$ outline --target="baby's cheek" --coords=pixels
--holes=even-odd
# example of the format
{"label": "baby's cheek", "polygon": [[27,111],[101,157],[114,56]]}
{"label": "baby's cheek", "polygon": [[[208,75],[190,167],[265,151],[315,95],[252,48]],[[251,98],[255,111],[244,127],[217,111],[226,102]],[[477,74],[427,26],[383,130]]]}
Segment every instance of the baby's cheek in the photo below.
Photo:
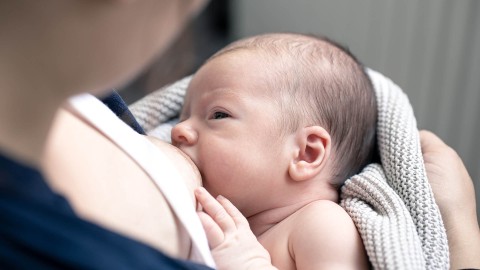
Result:
{"label": "baby's cheek", "polygon": [[220,195],[229,197],[230,195],[229,189],[234,187],[234,184],[231,182],[237,173],[232,167],[227,167],[224,165],[220,166],[212,166],[203,172],[204,174],[203,185],[208,192],[214,197]]}
{"label": "baby's cheek", "polygon": [[209,144],[198,151],[201,155],[199,159],[199,167],[202,173],[203,181],[203,185],[211,195],[215,197],[219,195],[226,196],[231,196],[231,190],[235,188],[240,177],[248,168],[242,166],[246,157],[242,150],[237,148],[236,144],[217,140],[213,143]]}

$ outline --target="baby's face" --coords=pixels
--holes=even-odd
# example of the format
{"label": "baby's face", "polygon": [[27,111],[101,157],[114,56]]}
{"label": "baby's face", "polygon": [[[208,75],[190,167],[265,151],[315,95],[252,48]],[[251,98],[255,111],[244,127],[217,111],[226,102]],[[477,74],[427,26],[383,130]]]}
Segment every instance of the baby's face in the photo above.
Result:
{"label": "baby's face", "polygon": [[266,80],[272,78],[271,71],[259,59],[255,53],[248,51],[240,51],[220,56],[210,61],[197,72],[189,86],[180,122],[172,131],[172,142],[190,157],[198,167],[202,176],[203,184],[212,195],[222,195],[231,200],[246,217],[266,206],[270,192],[274,191],[277,181],[284,179],[288,168],[288,157],[293,155],[285,150],[284,140],[279,131],[280,113],[278,106],[273,98]]}

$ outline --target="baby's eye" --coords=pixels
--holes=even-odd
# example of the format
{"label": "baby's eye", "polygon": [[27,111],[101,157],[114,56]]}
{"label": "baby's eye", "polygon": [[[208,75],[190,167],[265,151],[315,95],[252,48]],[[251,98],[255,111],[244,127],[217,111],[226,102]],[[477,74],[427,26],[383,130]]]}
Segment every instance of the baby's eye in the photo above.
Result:
{"label": "baby's eye", "polygon": [[214,112],[212,116],[212,119],[221,119],[230,117],[230,115],[226,113],[222,112]]}

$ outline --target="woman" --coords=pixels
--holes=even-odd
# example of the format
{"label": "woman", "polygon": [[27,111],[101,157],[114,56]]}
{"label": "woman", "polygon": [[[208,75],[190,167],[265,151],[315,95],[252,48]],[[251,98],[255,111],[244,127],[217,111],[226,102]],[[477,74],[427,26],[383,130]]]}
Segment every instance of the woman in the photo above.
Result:
{"label": "woman", "polygon": [[[94,268],[117,269],[127,268],[188,269],[207,269],[202,265],[168,257],[185,254],[182,235],[178,226],[165,227],[163,221],[173,217],[161,193],[152,186],[150,177],[107,137],[73,111],[63,110],[58,114],[55,127],[52,131],[49,146],[45,148],[48,134],[58,109],[69,96],[87,90],[99,95],[105,89],[123,84],[134,76],[160,52],[164,51],[186,22],[200,7],[204,1],[184,0],[93,1],[59,0],[36,1],[18,0],[0,2],[1,67],[0,72],[0,118],[1,186],[0,190],[1,238],[8,242],[0,244],[0,264],[9,268]],[[163,145],[162,152],[177,163],[189,165],[183,157]],[[179,241],[174,247],[164,244],[170,239],[161,237],[170,233]],[[103,210],[103,215],[97,214],[94,209]],[[72,139],[65,145],[65,139]],[[52,190],[58,191],[65,199]]]}

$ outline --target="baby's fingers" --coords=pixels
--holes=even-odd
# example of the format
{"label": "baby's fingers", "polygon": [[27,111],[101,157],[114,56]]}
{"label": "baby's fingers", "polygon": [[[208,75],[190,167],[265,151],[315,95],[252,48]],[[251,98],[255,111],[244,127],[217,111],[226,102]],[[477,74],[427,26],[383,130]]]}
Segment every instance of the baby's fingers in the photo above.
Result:
{"label": "baby's fingers", "polygon": [[217,224],[224,233],[228,231],[236,230],[236,226],[234,221],[229,214],[220,203],[207,192],[203,187],[198,187],[195,191],[196,198],[203,208],[204,212],[210,216],[213,221]]}
{"label": "baby's fingers", "polygon": [[224,241],[224,234],[220,228],[213,220],[209,215],[203,212],[197,212],[198,215],[206,234],[210,249],[214,249]]}
{"label": "baby's fingers", "polygon": [[219,198],[217,198],[218,202],[222,205],[225,210],[233,220],[236,225],[236,228],[240,228],[243,226],[247,226],[249,229],[249,225],[247,220],[239,210],[227,199],[225,197],[219,196]]}

